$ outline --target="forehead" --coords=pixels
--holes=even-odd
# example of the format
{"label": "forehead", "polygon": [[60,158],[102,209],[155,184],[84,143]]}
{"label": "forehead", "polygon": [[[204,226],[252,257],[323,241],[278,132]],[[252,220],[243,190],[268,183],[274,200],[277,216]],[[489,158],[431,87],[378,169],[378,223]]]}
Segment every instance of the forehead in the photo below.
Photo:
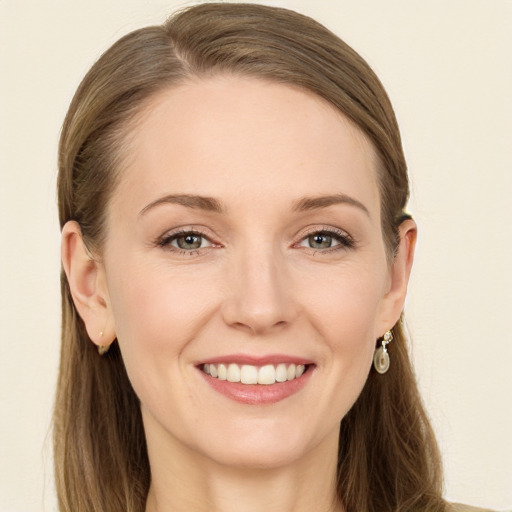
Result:
{"label": "forehead", "polygon": [[341,193],[354,196],[370,209],[378,209],[377,160],[372,146],[360,130],[328,102],[310,92],[291,86],[258,79],[234,76],[218,76],[207,79],[198,79],[158,93],[148,103],[132,127],[126,148],[129,155],[113,200],[121,202],[127,197],[141,208],[157,194],[170,193],[200,194],[237,202],[272,200],[283,202],[305,195]]}

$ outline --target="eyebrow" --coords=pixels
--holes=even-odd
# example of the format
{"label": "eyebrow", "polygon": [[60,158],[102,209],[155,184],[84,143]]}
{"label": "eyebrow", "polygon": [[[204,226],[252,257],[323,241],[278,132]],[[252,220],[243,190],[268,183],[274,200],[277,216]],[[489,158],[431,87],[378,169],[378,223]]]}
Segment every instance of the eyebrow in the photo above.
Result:
{"label": "eyebrow", "polygon": [[304,197],[293,203],[293,211],[299,212],[312,210],[329,207],[330,206],[340,204],[347,204],[355,207],[361,210],[369,216],[369,212],[365,205],[359,201],[345,194],[337,194],[313,197]]}
{"label": "eyebrow", "polygon": [[[226,209],[220,201],[212,197],[184,194],[170,194],[157,199],[148,204],[140,211],[139,215],[143,215],[149,210],[161,204],[175,204],[187,207],[221,214],[226,213]],[[339,204],[347,204],[355,207],[361,210],[369,216],[369,211],[361,202],[345,194],[324,195],[315,197],[303,197],[293,203],[291,211],[300,212],[324,208]]]}
{"label": "eyebrow", "polygon": [[170,194],[162,197],[148,204],[140,211],[139,215],[144,215],[149,210],[161,204],[176,204],[190,208],[219,213],[225,213],[225,209],[219,201],[214,198],[203,196],[183,194],[177,195]]}

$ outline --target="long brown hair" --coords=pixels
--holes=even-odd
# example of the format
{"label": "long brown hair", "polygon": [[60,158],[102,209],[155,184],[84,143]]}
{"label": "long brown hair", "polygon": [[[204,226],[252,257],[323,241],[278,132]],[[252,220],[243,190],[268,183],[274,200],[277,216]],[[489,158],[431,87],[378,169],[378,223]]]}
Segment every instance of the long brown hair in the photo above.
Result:
{"label": "long brown hair", "polygon": [[[193,78],[228,73],[263,78],[303,88],[329,101],[364,132],[379,156],[378,173],[382,202],[382,232],[391,259],[398,243],[398,227],[403,218],[409,191],[407,175],[398,126],[390,103],[381,83],[366,62],[343,41],[314,20],[286,9],[249,4],[208,4],[192,7],[175,14],[166,23],[132,32],[113,45],[94,65],[80,85],[66,116],[60,141],[58,190],[61,227],[70,219],[79,222],[85,244],[93,254],[101,256],[105,232],[105,210],[117,182],[122,176],[123,153],[132,122],[155,93]],[[55,472],[61,512],[143,512],[150,483],[150,470],[138,400],[130,384],[116,342],[105,356],[99,357],[74,306],[66,278],[62,274],[62,336],[61,359],[54,419]],[[338,496],[348,512],[421,511],[442,511],[440,460],[437,445],[419,396],[409,357],[401,319],[394,329],[394,340],[390,348],[392,364],[386,376],[371,372],[362,393],[341,424],[338,463]]]}

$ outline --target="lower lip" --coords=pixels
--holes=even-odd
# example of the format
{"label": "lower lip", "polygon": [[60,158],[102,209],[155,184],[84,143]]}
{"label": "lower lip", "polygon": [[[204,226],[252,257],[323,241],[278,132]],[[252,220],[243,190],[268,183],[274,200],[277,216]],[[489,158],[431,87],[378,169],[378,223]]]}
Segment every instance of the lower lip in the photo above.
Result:
{"label": "lower lip", "polygon": [[285,399],[299,392],[306,384],[309,380],[313,370],[312,366],[308,366],[306,371],[301,376],[290,381],[280,382],[269,385],[251,385],[231,382],[212,377],[199,369],[198,370],[207,383],[213,389],[219,393],[237,402],[252,405],[260,405],[276,403]]}

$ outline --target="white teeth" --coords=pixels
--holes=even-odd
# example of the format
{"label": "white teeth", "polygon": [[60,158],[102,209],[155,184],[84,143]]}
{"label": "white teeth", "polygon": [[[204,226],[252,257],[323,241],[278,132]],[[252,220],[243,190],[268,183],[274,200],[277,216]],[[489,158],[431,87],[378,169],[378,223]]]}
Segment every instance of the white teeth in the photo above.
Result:
{"label": "white teeth", "polygon": [[296,366],[295,364],[291,364],[288,368],[287,373],[287,380],[293,380],[296,376]]}
{"label": "white teeth", "polygon": [[204,364],[202,368],[204,372],[220,380],[225,380],[235,383],[268,385],[293,380],[300,377],[306,371],[306,365],[300,365],[281,363],[277,365],[267,365],[260,367],[249,365],[244,365],[240,366],[234,363],[228,365],[224,364]]}
{"label": "white teeth", "polygon": [[257,367],[249,365],[243,365],[240,372],[241,376],[240,379],[243,384],[257,384],[258,380],[258,371]]}
{"label": "white teeth", "polygon": [[277,365],[276,372],[276,381],[279,382],[283,382],[287,380],[287,369],[286,365],[281,363]]}
{"label": "white teeth", "polygon": [[275,378],[276,371],[273,365],[267,365],[260,368],[258,372],[258,384],[266,385],[270,385],[275,383],[276,379]]}
{"label": "white teeth", "polygon": [[219,381],[220,380],[227,380],[227,369],[225,365],[223,364],[219,364],[217,368]]}
{"label": "white teeth", "polygon": [[[227,369],[227,381],[237,383],[235,382],[240,382],[241,372],[239,366],[236,364],[229,364],[228,368]],[[211,366],[210,364],[210,370],[211,368],[212,364]]]}

